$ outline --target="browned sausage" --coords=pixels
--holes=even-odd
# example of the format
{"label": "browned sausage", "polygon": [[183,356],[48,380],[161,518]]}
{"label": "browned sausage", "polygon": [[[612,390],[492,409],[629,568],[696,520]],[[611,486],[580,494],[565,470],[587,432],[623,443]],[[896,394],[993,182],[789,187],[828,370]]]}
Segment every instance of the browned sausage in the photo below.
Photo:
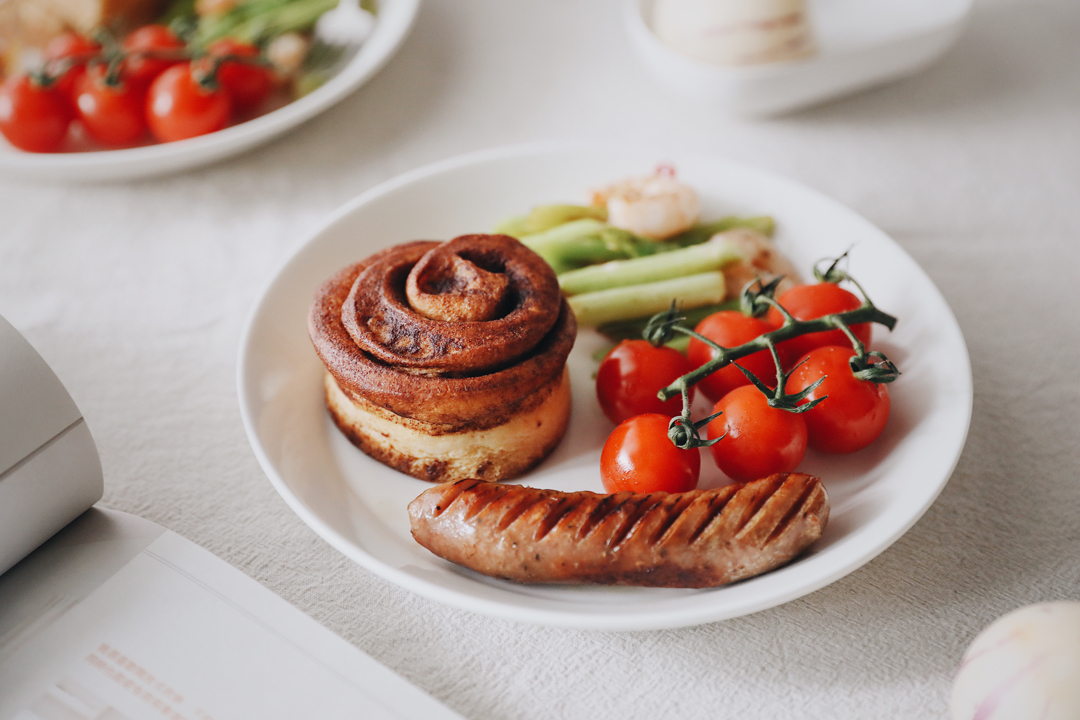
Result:
{"label": "browned sausage", "polygon": [[828,497],[819,479],[805,474],[782,473],[744,484],[680,493],[637,494],[625,491],[608,495],[585,492],[570,493],[468,479],[440,485],[426,491],[408,505],[413,536],[420,544],[441,557],[487,575],[528,583],[579,583],[691,588],[712,587],[760,574],[790,561],[821,535],[829,515]]}

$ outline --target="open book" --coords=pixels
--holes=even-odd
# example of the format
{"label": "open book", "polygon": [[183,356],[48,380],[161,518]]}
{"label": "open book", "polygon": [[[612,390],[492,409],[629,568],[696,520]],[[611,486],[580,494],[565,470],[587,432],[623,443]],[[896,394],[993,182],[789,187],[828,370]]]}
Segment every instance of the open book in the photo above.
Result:
{"label": "open book", "polygon": [[460,717],[231,566],[196,545],[151,522],[119,512],[90,508],[102,495],[101,465],[88,430],[71,398],[41,358],[6,321],[0,322],[0,720],[224,720],[292,718],[450,719]]}

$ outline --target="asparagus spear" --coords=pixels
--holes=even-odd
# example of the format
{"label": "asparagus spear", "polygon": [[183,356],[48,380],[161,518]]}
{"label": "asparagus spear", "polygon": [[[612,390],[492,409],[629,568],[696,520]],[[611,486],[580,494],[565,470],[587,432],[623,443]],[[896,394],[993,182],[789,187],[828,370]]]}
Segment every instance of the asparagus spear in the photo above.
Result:
{"label": "asparagus spear", "polygon": [[542,256],[557,273],[588,265],[612,260],[653,254],[659,251],[660,244],[644,238],[640,238],[627,231],[612,227],[594,218],[585,218],[566,223],[542,232],[521,236],[520,241]]}
{"label": "asparagus spear", "polygon": [[512,218],[501,223],[495,228],[494,232],[518,237],[542,232],[572,221],[585,218],[591,218],[601,221],[606,221],[608,216],[607,209],[602,206],[584,206],[559,204],[535,207],[527,216]]}
{"label": "asparagus spear", "polygon": [[[771,236],[775,227],[773,219],[767,216],[753,217],[740,217],[732,216],[710,223],[699,225],[664,241],[653,241],[606,224],[598,216],[575,219],[538,232],[525,232],[533,226],[527,218],[512,219],[501,224],[497,231],[516,237],[543,256],[558,274],[577,268],[609,261],[657,254],[703,243],[717,233],[739,227],[746,227]],[[568,208],[592,210],[584,206],[546,206],[545,212],[548,218],[556,218],[559,212],[572,213]]]}
{"label": "asparagus spear", "polygon": [[702,243],[708,240],[715,234],[736,228],[748,228],[754,230],[766,236],[771,237],[775,230],[775,220],[769,216],[744,217],[736,216],[729,216],[716,221],[697,225],[666,240],[665,243],[678,247],[685,247]]}
{"label": "asparagus spear", "polygon": [[656,256],[617,260],[565,272],[559,275],[560,286],[566,295],[574,295],[617,287],[647,283],[719,269],[744,258],[730,242],[721,241],[702,244],[670,251]]}
{"label": "asparagus spear", "polygon": [[[597,331],[606,337],[617,342],[624,339],[642,339],[644,330],[652,315],[646,315],[639,317],[626,319],[603,324],[598,327]],[[680,314],[684,318],[679,324],[685,327],[693,328],[706,317],[716,312],[727,310],[737,310],[741,307],[739,300],[730,300],[717,304],[710,304],[692,308],[680,308]],[[689,337],[680,335],[676,337]]]}
{"label": "asparagus spear", "polygon": [[658,313],[668,309],[674,300],[684,307],[694,307],[721,302],[725,295],[725,283],[723,274],[717,270],[688,276],[631,286],[613,288],[580,294],[567,298],[580,326],[596,326],[622,319],[631,318]]}

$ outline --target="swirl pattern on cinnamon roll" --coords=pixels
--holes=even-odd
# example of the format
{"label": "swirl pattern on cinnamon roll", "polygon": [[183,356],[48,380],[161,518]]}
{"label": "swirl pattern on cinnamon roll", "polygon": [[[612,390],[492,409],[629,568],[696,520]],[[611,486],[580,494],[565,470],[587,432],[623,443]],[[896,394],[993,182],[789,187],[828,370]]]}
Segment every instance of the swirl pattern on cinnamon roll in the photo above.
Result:
{"label": "swirl pattern on cinnamon roll", "polygon": [[309,334],[326,368],[326,402],[335,423],[357,446],[380,461],[416,477],[436,482],[469,476],[495,480],[518,476],[549,454],[563,434],[569,417],[569,386],[564,364],[575,339],[576,323],[550,268],[540,257],[511,237],[494,235],[466,235],[447,242],[417,241],[392,247],[340,271],[320,287],[309,315]]}

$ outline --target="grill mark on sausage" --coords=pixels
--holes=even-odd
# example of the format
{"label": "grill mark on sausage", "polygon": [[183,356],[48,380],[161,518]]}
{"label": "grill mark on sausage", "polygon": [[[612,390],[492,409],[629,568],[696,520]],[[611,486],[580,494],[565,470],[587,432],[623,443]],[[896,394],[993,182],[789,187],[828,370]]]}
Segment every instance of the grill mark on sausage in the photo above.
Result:
{"label": "grill mark on sausage", "polygon": [[499,492],[496,500],[485,508],[483,512],[497,530],[504,522],[507,512],[513,510],[521,501],[521,497],[511,492],[508,492],[506,488],[499,486]]}
{"label": "grill mark on sausage", "polygon": [[452,504],[456,501],[467,491],[476,485],[480,481],[471,479],[465,479],[453,483],[443,494],[438,505],[436,505],[433,517],[437,517],[448,510]]}
{"label": "grill mark on sausage", "polygon": [[544,539],[558,524],[565,516],[574,510],[574,504],[572,496],[565,495],[557,499],[556,504],[549,508],[540,524],[538,525],[534,540],[538,542]]}
{"label": "grill mark on sausage", "polygon": [[630,536],[634,528],[645,516],[660,504],[661,500],[654,500],[653,494],[648,494],[639,498],[633,498],[637,505],[628,514],[622,525],[612,536],[608,542],[608,546],[615,551],[626,538]]}
{"label": "grill mark on sausage", "polygon": [[709,502],[702,521],[694,530],[691,534],[689,540],[689,544],[694,544],[704,535],[706,530],[713,522],[719,518],[729,503],[738,493],[724,495],[717,495],[710,497]]}
{"label": "grill mark on sausage", "polygon": [[816,490],[816,486],[805,482],[799,490],[799,495],[797,499],[779,521],[762,545],[763,547],[767,546],[782,536],[787,528],[794,522],[797,517],[806,512],[807,506],[812,500]]}
{"label": "grill mark on sausage", "polygon": [[767,501],[777,493],[779,489],[787,479],[786,475],[779,483],[767,488],[761,488],[753,485],[753,490],[744,490],[737,494],[741,495],[745,492],[753,493],[744,504],[744,511],[735,526],[733,534],[736,538],[741,537],[751,525],[753,520],[758,514]]}
{"label": "grill mark on sausage", "polygon": [[661,544],[666,541],[667,536],[678,520],[682,517],[686,510],[700,494],[689,493],[675,494],[669,495],[665,502],[669,503],[671,508],[664,522],[660,524],[650,541],[652,544]]}
{"label": "grill mark on sausage", "polygon": [[[623,509],[627,503],[637,499],[633,493],[626,492],[616,494],[616,498],[620,495],[624,495],[613,509],[606,513],[606,517],[601,520],[602,522],[608,518],[623,515]],[[612,535],[609,535],[605,543],[610,549]],[[635,510],[640,503],[634,505]]]}
{"label": "grill mark on sausage", "polygon": [[614,501],[615,495],[605,495],[600,500],[586,518],[579,530],[578,539],[583,539],[593,532],[598,525],[610,514],[608,508]]}
{"label": "grill mark on sausage", "polygon": [[490,483],[483,481],[478,481],[469,489],[480,488],[482,485],[483,489],[478,489],[473,494],[474,502],[467,509],[463,516],[464,521],[471,521],[480,515],[483,511],[503,497],[505,493],[505,487],[494,483]]}
{"label": "grill mark on sausage", "polygon": [[509,506],[504,512],[499,522],[496,527],[500,532],[506,530],[532,507],[537,503],[539,499],[536,495],[530,494],[523,494],[516,504]]}

